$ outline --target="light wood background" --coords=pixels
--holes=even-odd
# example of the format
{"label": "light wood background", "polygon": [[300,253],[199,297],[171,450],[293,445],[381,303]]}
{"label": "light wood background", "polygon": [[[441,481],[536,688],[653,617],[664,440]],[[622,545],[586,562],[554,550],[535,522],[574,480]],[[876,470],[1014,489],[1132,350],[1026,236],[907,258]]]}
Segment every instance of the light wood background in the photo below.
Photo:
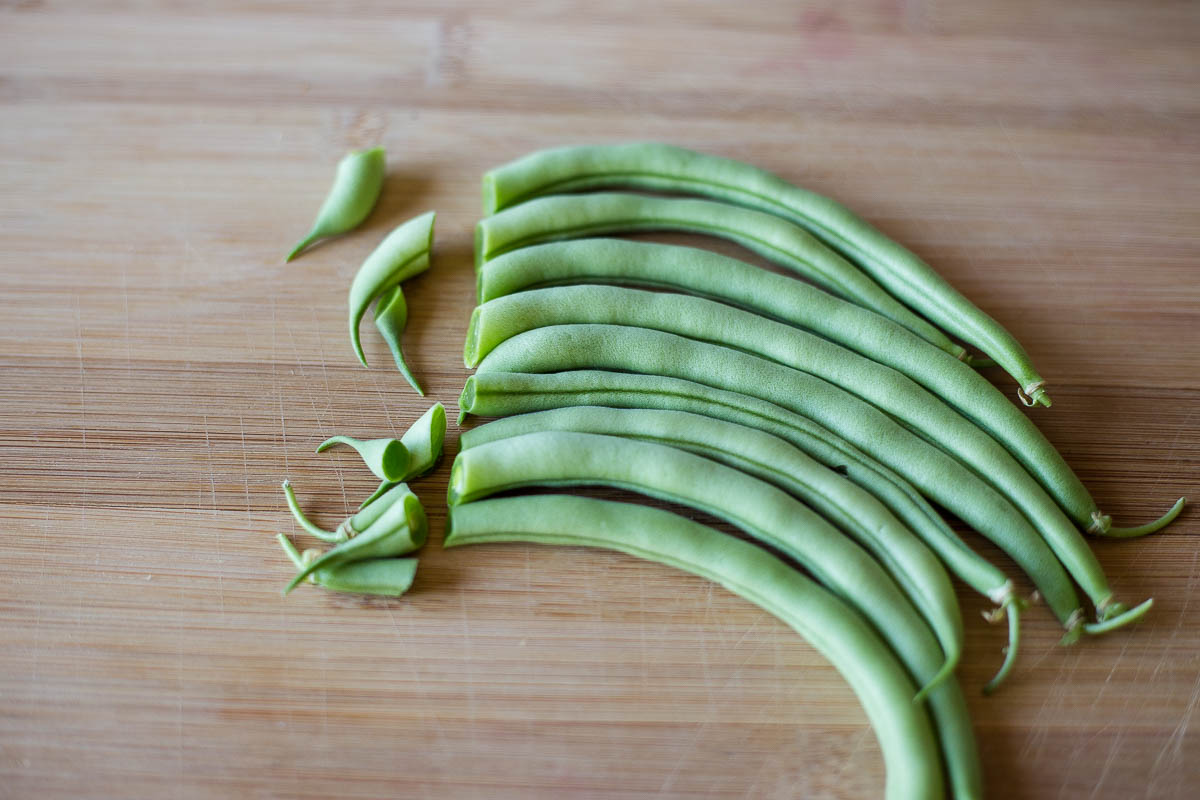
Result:
{"label": "light wood background", "polygon": [[[289,568],[272,536],[295,532],[278,487],[287,475],[317,519],[333,526],[374,483],[348,453],[312,454],[328,434],[397,435],[427,407],[391,368],[385,346],[364,326],[370,370],[355,364],[344,329],[345,289],[359,262],[395,223],[432,207],[439,211],[434,269],[409,284],[411,365],[453,415],[462,381],[461,342],[474,297],[470,249],[481,171],[538,147],[586,141],[661,139],[755,162],[845,202],[922,255],[1022,339],[1051,384],[1055,407],[1033,413],[1108,510],[1130,525],[1159,513],[1181,494],[1198,497],[1197,371],[1200,340],[1200,6],[1193,2],[792,2],[225,3],[0,1],[0,786],[0,797],[877,798],[883,767],[866,719],[840,677],[782,624],[702,580],[609,553],[508,546],[442,551],[447,463],[417,485],[434,527],[413,593],[397,601],[361,601],[306,588],[280,599]],[[999,661],[1003,632],[980,621],[981,599],[962,592],[969,647],[963,668],[992,798],[1185,798],[1200,785],[1199,523],[1190,510],[1166,535],[1095,547],[1120,595],[1158,603],[1143,625],[1065,650],[1045,609],[1028,612],[1021,667],[998,697],[977,693]],[[361,230],[284,266],[282,256],[305,231],[346,149],[385,144],[390,170],[380,205]]]}

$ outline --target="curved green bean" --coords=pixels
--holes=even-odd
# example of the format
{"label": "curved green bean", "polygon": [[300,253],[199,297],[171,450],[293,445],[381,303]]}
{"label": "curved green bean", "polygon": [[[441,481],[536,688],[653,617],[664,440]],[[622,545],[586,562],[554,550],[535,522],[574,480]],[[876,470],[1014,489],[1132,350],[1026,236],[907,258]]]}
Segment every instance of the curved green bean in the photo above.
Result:
{"label": "curved green bean", "polygon": [[428,269],[436,214],[431,210],[406,222],[394,229],[363,262],[352,281],[348,296],[350,337],[355,354],[363,365],[367,365],[359,338],[359,324],[370,303],[392,287]]}
{"label": "curved green bean", "polygon": [[946,571],[936,556],[873,495],[809,457],[790,443],[760,430],[686,412],[649,409],[615,409],[592,406],[555,409],[501,419],[465,433],[460,437],[461,450],[527,433],[556,430],[609,435],[652,442],[682,449],[734,468],[784,489],[841,529],[874,555],[930,625],[952,667],[957,664],[962,652],[963,626],[959,606]]}
{"label": "curved green bean", "polygon": [[403,355],[402,342],[402,335],[407,322],[407,305],[400,285],[398,284],[380,294],[374,310],[374,321],[377,329],[389,348],[399,371],[419,395],[424,396],[424,392],[409,368]]}
{"label": "curved green bean", "polygon": [[403,483],[387,483],[362,505],[357,513],[343,520],[335,531],[324,530],[309,520],[300,508],[289,480],[285,479],[281,484],[291,513],[301,527],[316,538],[332,543],[344,542],[367,530],[375,522],[393,505],[411,493]]}
{"label": "curved green bean", "polygon": [[869,619],[910,667],[924,694],[952,674],[952,664],[944,657],[939,667],[926,670],[913,642],[926,641],[937,648],[931,630],[894,581],[864,549],[781,489],[734,469],[672,447],[599,434],[547,431],[524,434],[460,451],[452,466],[447,503],[452,506],[509,489],[537,486],[602,485],[631,490],[655,498],[695,507],[729,522],[801,563],[815,578]]}
{"label": "curved green bean", "polygon": [[[559,325],[527,331],[501,343],[481,363],[477,372],[555,372],[573,369],[607,369],[675,377],[757,397],[813,419],[908,478],[927,496],[958,513],[965,512],[964,520],[1008,550],[1038,585],[1059,592],[1059,597],[1047,599],[1065,624],[1071,617],[1062,615],[1072,597],[1063,594],[1062,564],[1025,517],[985,481],[954,458],[910,433],[878,409],[816,378],[784,366],[726,348],[652,330],[611,325]],[[1093,584],[1105,582],[1102,574],[1088,576]]]}
{"label": "curved green bean", "polygon": [[1077,524],[1096,534],[1121,537],[1144,535],[1166,526],[1178,514],[1179,504],[1158,521],[1136,528],[1111,528],[1111,518],[1101,513],[1091,495],[1061,455],[1025,414],[1008,402],[1002,393],[967,365],[886,318],[805,284],[720,254],[694,248],[653,243],[599,238],[541,244],[513,251],[484,264],[478,273],[480,303],[528,289],[570,283],[629,283],[688,292],[715,299],[803,328],[900,372],[940,397],[993,436],[1033,475]]}
{"label": "curved green bean", "polygon": [[740,350],[793,369],[790,389],[809,396],[831,390],[841,397],[857,396],[897,419],[974,470],[1005,495],[1032,521],[1067,569],[1094,602],[1102,620],[1126,610],[1112,607],[1112,594],[1099,563],[1082,535],[1038,482],[993,438],[901,373],[802,330],[704,298],[610,286],[567,286],[527,291],[493,300],[474,309],[465,350],[469,366],[498,342],[535,327],[581,323],[610,324],[663,331]]}
{"label": "curved green bean", "polygon": [[[307,580],[332,591],[397,597],[402,595],[411,587],[417,567],[418,558],[371,558],[317,569],[308,575]],[[304,569],[321,555],[316,550],[309,550],[299,553],[283,533],[277,535],[277,539],[297,569]]]}
{"label": "curved green bean", "polygon": [[644,142],[614,145],[574,147],[540,151],[486,173],[483,180],[485,214],[547,193],[625,186],[660,191],[700,194],[774,214],[805,228],[821,241],[859,267],[898,299],[956,337],[977,346],[1017,380],[1022,403],[1051,405],[1042,380],[1023,347],[1004,327],[964,297],[929,265],[836,201],[791,184],[766,171],[741,162],[658,143]]}
{"label": "curved green bean", "polygon": [[358,453],[370,471],[382,480],[394,482],[404,479],[409,460],[408,452],[401,441],[391,438],[382,438],[367,440],[362,440],[347,436],[332,436],[317,447],[316,452],[320,453],[336,445],[349,446]]}
{"label": "curved green bean", "polygon": [[[886,796],[889,800],[939,798],[945,791],[933,732],[921,707],[911,704],[912,684],[896,657],[869,626],[839,599],[774,556],[750,544],[664,510],[633,504],[554,494],[486,500],[450,508],[445,547],[514,541],[606,548],[687,571],[717,583],[780,619],[804,638],[842,674],[861,701],[881,747],[886,769]],[[951,776],[973,775],[954,786],[960,798],[981,797],[977,751],[963,700],[952,680],[940,690],[958,710],[942,730],[943,748],[960,766],[950,768]]]}
{"label": "curved green bean", "polygon": [[303,250],[318,239],[342,234],[356,228],[368,215],[373,208],[381,191],[385,172],[385,148],[378,147],[368,150],[351,152],[339,161],[333,185],[321,207],[310,231],[285,258],[285,263],[291,261]]}
{"label": "curved green bean", "polygon": [[959,358],[967,352],[890,295],[859,270],[795,224],[770,214],[707,200],[668,198],[618,193],[597,194],[553,196],[536,199],[480,220],[475,230],[475,255],[477,268],[489,259],[531,244],[617,232],[676,231],[706,234],[730,240],[777,264],[810,279],[845,299],[876,311]]}

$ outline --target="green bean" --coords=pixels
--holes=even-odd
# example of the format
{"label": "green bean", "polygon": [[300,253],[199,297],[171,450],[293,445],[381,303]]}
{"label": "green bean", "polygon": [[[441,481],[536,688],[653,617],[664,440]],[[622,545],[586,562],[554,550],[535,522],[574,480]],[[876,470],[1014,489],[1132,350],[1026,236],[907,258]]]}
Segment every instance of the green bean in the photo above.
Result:
{"label": "green bean", "polygon": [[[336,592],[367,594],[398,597],[404,594],[411,586],[417,566],[417,558],[373,558],[319,568],[308,575],[307,581]],[[303,570],[319,556],[318,551],[310,550],[299,553],[283,533],[277,535],[277,539],[296,567]]]}
{"label": "green bean", "polygon": [[394,504],[403,499],[409,494],[407,487],[399,483],[385,484],[387,488],[379,491],[360,507],[357,513],[345,519],[338,527],[336,531],[328,531],[321,528],[307,518],[299,506],[290,482],[285,479],[281,484],[290,510],[297,523],[310,534],[324,541],[334,543],[344,542],[366,530],[376,521]]}
{"label": "green bean", "polygon": [[613,409],[592,406],[563,408],[506,418],[464,433],[460,439],[461,450],[527,433],[552,430],[626,437],[679,448],[740,470],[789,492],[855,539],[874,556],[920,612],[934,632],[950,665],[956,665],[962,652],[963,625],[958,603],[946,571],[931,551],[872,495],[814,460],[788,442],[759,430],[687,412],[647,409]]}
{"label": "green bean", "polygon": [[848,300],[882,314],[959,358],[967,352],[895,299],[864,274],[798,226],[775,215],[706,200],[666,198],[617,193],[543,197],[480,220],[475,233],[476,266],[509,251],[532,244],[615,232],[676,231],[699,233],[728,239],[783,267],[796,272]]}
{"label": "green bean", "polygon": [[[1005,548],[1047,594],[1047,600],[1065,624],[1073,618],[1067,609],[1077,607],[1062,570],[1052,551],[1020,512],[975,473],[944,452],[908,432],[875,407],[802,372],[736,351],[658,331],[611,325],[563,325],[536,329],[518,335],[497,346],[482,362],[477,372],[555,372],[572,369],[611,369],[680,378],[757,397],[813,419],[908,478],[930,498],[955,511],[980,532]],[[1090,576],[1093,583],[1104,581],[1102,574]]]}
{"label": "green bean", "polygon": [[[431,470],[441,456],[446,429],[446,418],[444,406],[439,402],[430,407],[403,435],[400,441],[405,447],[408,454],[408,462],[406,471],[399,481],[408,481],[425,474]],[[384,480],[376,490],[359,508],[364,508],[381,495],[395,486],[396,482]]]}
{"label": "green bean", "polygon": [[397,496],[392,502],[385,504],[381,501],[367,506],[360,515],[381,505],[382,509],[365,528],[304,566],[283,591],[285,595],[314,571],[357,561],[401,555],[420,549],[427,537],[428,526],[424,510],[419,500],[403,483],[388,494]]}
{"label": "green bean", "polygon": [[[841,601],[776,557],[752,545],[664,510],[626,503],[561,495],[542,495],[486,500],[450,508],[445,547],[514,541],[606,548],[663,564],[709,579],[774,615],[802,636],[841,673],[859,698],[878,738],[886,768],[886,798],[938,798],[944,791],[933,732],[922,709],[908,702],[913,686],[895,656],[864,621]],[[977,765],[972,730],[964,708],[957,718],[951,747],[956,757]],[[979,797],[980,788],[964,784],[960,797]],[[951,695],[952,682],[941,691]],[[951,770],[958,775],[967,769]]]}
{"label": "green bean", "polygon": [[359,324],[370,303],[392,287],[428,269],[430,250],[432,246],[435,212],[430,211],[406,222],[394,229],[365,260],[354,277],[349,292],[349,327],[352,346],[361,364],[367,365],[359,339]]}
{"label": "green bean", "polygon": [[627,283],[679,290],[715,299],[806,329],[898,371],[939,396],[998,440],[1043,486],[1076,523],[1093,533],[1109,536],[1143,535],[1163,527],[1177,516],[1181,502],[1160,520],[1137,528],[1110,528],[1111,518],[1101,513],[1087,489],[1046,437],[990,383],[965,364],[885,318],[802,283],[719,254],[695,248],[613,239],[589,239],[543,244],[512,251],[484,264],[478,274],[480,303],[534,287],[572,283]]}
{"label": "green bean", "polygon": [[382,146],[368,150],[351,152],[339,161],[334,182],[324,202],[310,231],[285,258],[285,262],[290,262],[304,249],[318,239],[342,234],[356,228],[368,215],[373,208],[381,191],[385,172],[385,152]]}
{"label": "green bean", "polygon": [[546,193],[623,186],[660,191],[700,194],[778,215],[802,227],[867,273],[895,297],[953,335],[977,346],[1017,380],[1022,403],[1051,405],[1042,380],[1023,347],[1004,327],[969,301],[929,265],[836,201],[793,185],[768,172],[744,163],[658,143],[634,143],[618,145],[564,148],[540,151],[488,172],[483,179],[485,214]]}
{"label": "green bean", "polygon": [[362,440],[351,437],[338,435],[331,437],[320,444],[316,450],[317,454],[339,444],[351,447],[358,453],[370,471],[384,481],[402,481],[407,469],[409,458],[407,450],[401,441],[391,438],[382,438],[367,440]]}
{"label": "green bean", "polygon": [[424,396],[423,390],[407,365],[403,353],[401,342],[403,333],[407,320],[407,305],[401,288],[398,284],[380,295],[375,307],[374,320],[377,329],[391,351],[395,362],[400,372],[419,395]]}
{"label": "green bean", "polygon": [[[606,484],[704,509],[800,561],[832,593],[865,615],[901,660],[918,685],[925,683],[931,713],[939,728],[956,728],[962,711],[952,700],[962,698],[951,672],[945,670],[934,636],[892,581],[871,557],[786,493],[743,473],[670,447],[591,434],[542,431],[486,444],[459,453],[452,468],[448,499],[450,507],[509,488]],[[978,776],[978,763],[948,757],[949,766],[956,771],[955,784],[971,785]],[[578,519],[560,518],[557,524],[575,524]],[[804,559],[801,550],[810,550],[810,557]]]}
{"label": "green bean", "polygon": [[820,582],[871,620],[912,670],[922,689],[921,696],[952,674],[953,664],[945,657],[940,668],[925,670],[911,644],[924,638],[937,648],[928,626],[883,568],[862,548],[787,493],[752,476],[695,455],[662,445],[594,434],[548,431],[525,434],[460,451],[452,467],[447,499],[451,506],[509,489],[536,486],[602,485],[621,488],[706,511],[735,525],[804,565]]}
{"label": "green bean", "polygon": [[494,300],[474,309],[464,353],[470,366],[495,343],[537,326],[579,323],[616,324],[663,331],[742,350],[791,368],[793,390],[811,394],[831,390],[843,397],[857,396],[896,418],[973,469],[1004,494],[1033,522],[1061,561],[1093,600],[1102,619],[1124,611],[1123,607],[1112,608],[1112,593],[1093,552],[1077,529],[1038,482],[993,438],[901,373],[802,330],[703,298],[609,286],[569,286],[532,290]]}

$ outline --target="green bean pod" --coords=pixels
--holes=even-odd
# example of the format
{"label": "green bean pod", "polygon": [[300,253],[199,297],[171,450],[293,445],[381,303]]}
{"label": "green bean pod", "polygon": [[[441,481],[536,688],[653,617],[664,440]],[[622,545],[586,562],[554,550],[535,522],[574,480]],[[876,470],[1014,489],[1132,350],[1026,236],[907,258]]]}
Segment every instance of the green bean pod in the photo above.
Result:
{"label": "green bean pod", "polygon": [[324,530],[308,519],[299,506],[290,482],[286,479],[281,483],[290,512],[301,527],[316,538],[332,543],[344,542],[365,531],[393,505],[407,498],[411,493],[404,484],[386,482],[362,505],[357,513],[342,521],[335,532]]}
{"label": "green bean pod", "polygon": [[365,507],[364,512],[373,511],[378,505],[383,507],[360,532],[305,565],[296,575],[284,590],[285,595],[314,571],[358,561],[402,555],[418,550],[427,539],[428,525],[424,510],[418,498],[401,483],[391,494],[396,498],[387,504],[374,503]]}
{"label": "green bean pod", "polygon": [[652,330],[611,325],[559,325],[527,331],[501,343],[481,363],[477,372],[556,372],[575,369],[607,369],[679,378],[758,397],[816,421],[906,477],[926,495],[963,518],[968,524],[1007,550],[1044,592],[1048,603],[1065,625],[1079,607],[1058,559],[1026,519],[1011,503],[965,465],[907,431],[878,409],[820,380],[787,367],[726,348]]}
{"label": "green bean pod", "polygon": [[[886,796],[889,800],[937,798],[943,796],[944,786],[933,732],[922,709],[908,702],[913,685],[895,656],[870,627],[842,601],[777,558],[752,545],[664,510],[626,503],[559,495],[500,498],[450,508],[445,547],[512,541],[606,548],[670,566],[709,579],[780,619],[813,646],[842,674],[861,701],[879,742],[886,768]],[[963,703],[953,730],[947,729],[956,760],[977,765],[973,734]],[[978,778],[973,783],[954,788],[962,798],[982,796]],[[970,767],[951,768],[951,775],[966,774]],[[949,695],[953,685],[948,682],[943,691]]]}
{"label": "green bean pod", "polygon": [[994,437],[1034,476],[1076,523],[1094,534],[1113,536],[1143,535],[1162,528],[1177,516],[1180,504],[1157,521],[1135,528],[1111,528],[1111,519],[1100,512],[1092,496],[1060,454],[1025,414],[1010,404],[1001,392],[967,365],[886,318],[805,284],[720,254],[695,248],[615,239],[587,239],[538,245],[510,252],[484,264],[478,273],[480,303],[532,288],[573,283],[626,283],[685,291],[722,301],[808,330],[900,372],[943,399]]}
{"label": "green bean pod", "polygon": [[[402,436],[400,441],[405,447],[408,454],[408,462],[406,471],[400,481],[408,481],[425,474],[431,470],[441,456],[446,430],[446,418],[444,406],[439,402],[429,408]],[[360,511],[398,483],[385,480],[367,500],[360,506]]]}
{"label": "green bean pod", "polygon": [[959,713],[952,700],[962,697],[952,673],[946,671],[934,635],[891,580],[869,555],[787,494],[770,485],[732,469],[670,447],[600,435],[562,432],[532,433],[482,445],[459,453],[452,468],[448,499],[451,507],[513,487],[601,485],[618,487],[704,509],[800,561],[832,593],[867,617],[917,682],[929,690],[928,703],[937,727],[955,727]]}
{"label": "green bean pod", "polygon": [[570,147],[536,152],[486,173],[483,179],[484,210],[488,214],[544,194],[621,186],[658,191],[703,195],[780,216],[800,226],[867,273],[896,298],[954,336],[972,344],[991,357],[1017,381],[1022,403],[1051,405],[1044,383],[1023,347],[1010,332],[967,299],[924,261],[834,200],[795,186],[768,172],[745,163],[659,143],[641,142],[603,146]]}
{"label": "green bean pod", "polygon": [[374,310],[374,323],[381,336],[388,345],[398,369],[406,380],[420,396],[424,396],[424,392],[408,366],[404,357],[402,346],[402,335],[407,322],[407,305],[400,284],[398,284],[380,294]]}
{"label": "green bean pod", "polygon": [[393,230],[363,262],[352,281],[348,297],[350,337],[355,354],[363,365],[368,366],[360,343],[359,324],[370,303],[392,287],[428,269],[436,213],[431,211],[405,222]]}
{"label": "green bean pod", "polygon": [[789,492],[850,536],[873,555],[919,611],[934,632],[949,664],[957,665],[962,650],[963,626],[958,602],[946,571],[933,553],[873,495],[809,457],[788,442],[759,430],[687,412],[647,409],[616,409],[591,406],[562,408],[506,418],[463,433],[459,441],[462,450],[532,432],[566,431],[624,437],[675,447],[740,470]]}
{"label": "green bean pod", "polygon": [[310,231],[285,258],[285,262],[290,262],[303,250],[318,239],[342,234],[355,228],[369,215],[375,204],[382,188],[385,172],[385,148],[378,147],[368,150],[351,152],[340,160],[333,184]]}
{"label": "green bean pod", "polygon": [[[331,591],[397,597],[402,595],[410,588],[414,578],[418,562],[418,558],[373,558],[315,569],[306,579]],[[299,553],[284,534],[278,534],[277,539],[297,569],[303,569],[320,555],[315,551],[307,549],[303,554]]]}
{"label": "green bean pod", "polygon": [[336,445],[349,446],[359,454],[370,471],[382,480],[391,482],[402,480],[407,468],[409,457],[407,450],[401,441],[391,438],[382,438],[367,440],[362,440],[352,437],[337,435],[326,440],[317,447],[316,452],[320,453]]}
{"label": "green bean pod", "polygon": [[672,231],[699,233],[727,239],[809,279],[848,300],[882,314],[957,357],[965,357],[966,351],[896,300],[862,272],[793,223],[770,214],[706,200],[667,198],[618,193],[554,196],[533,200],[479,221],[475,233],[476,266],[509,251],[533,244],[619,232]]}

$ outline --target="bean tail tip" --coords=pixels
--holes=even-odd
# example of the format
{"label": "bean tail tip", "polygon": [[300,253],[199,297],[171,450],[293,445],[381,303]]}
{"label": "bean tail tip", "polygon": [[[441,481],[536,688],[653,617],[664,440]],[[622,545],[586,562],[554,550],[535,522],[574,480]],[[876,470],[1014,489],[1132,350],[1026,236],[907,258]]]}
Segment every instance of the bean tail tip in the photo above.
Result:
{"label": "bean tail tip", "polygon": [[1181,497],[1176,502],[1163,516],[1158,519],[1140,526],[1126,528],[1114,527],[1108,527],[1097,534],[1109,538],[1135,538],[1157,532],[1165,528],[1177,518],[1186,505],[1186,497]]}
{"label": "bean tail tip", "polygon": [[1100,635],[1139,621],[1153,606],[1153,597],[1131,609],[1125,609],[1117,603],[1121,610],[1117,613],[1111,613],[1098,622],[1085,624],[1081,627],[1088,635]]}
{"label": "bean tail tip", "polygon": [[1004,649],[1005,656],[1001,666],[995,676],[985,684],[982,690],[984,695],[992,695],[1007,678],[1014,668],[1019,650],[1020,630],[1019,612],[1021,603],[1016,598],[998,610],[1002,613],[1007,615],[1009,623],[1009,643]]}

